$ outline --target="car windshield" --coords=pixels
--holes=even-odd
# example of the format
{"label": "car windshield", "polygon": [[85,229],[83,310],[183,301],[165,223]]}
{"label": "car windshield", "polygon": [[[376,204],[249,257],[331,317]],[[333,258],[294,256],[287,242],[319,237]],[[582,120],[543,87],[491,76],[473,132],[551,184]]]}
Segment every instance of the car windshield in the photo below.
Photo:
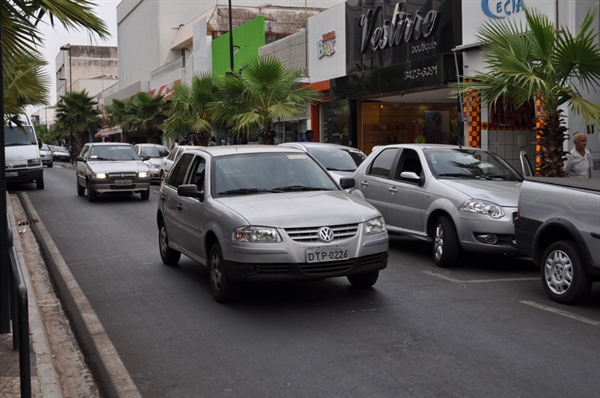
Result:
{"label": "car windshield", "polygon": [[54,152],[58,152],[69,153],[68,149],[65,147],[54,147]]}
{"label": "car windshield", "polygon": [[498,156],[492,153],[481,150],[467,149],[445,149],[444,150],[434,149],[426,150],[425,155],[432,169],[439,179],[472,179],[495,180],[510,180],[521,181],[522,178],[518,172],[511,167],[508,163]]}
{"label": "car windshield", "polygon": [[146,146],[142,146],[140,156],[142,157],[147,156],[151,158],[159,158],[166,157],[169,153],[168,149],[166,147]]}
{"label": "car windshield", "polygon": [[217,196],[257,194],[255,193],[274,193],[298,191],[327,190],[335,190],[339,189],[326,172],[311,158],[307,154],[295,153],[264,153],[260,154],[253,154],[229,156],[216,159],[213,170],[213,190]]}
{"label": "car windshield", "polygon": [[327,169],[331,171],[347,171],[351,172],[355,171],[357,167],[366,157],[362,152],[343,148],[323,147],[317,148],[309,148],[308,151],[312,155]]}
{"label": "car windshield", "polygon": [[25,126],[21,128],[14,126],[5,126],[4,129],[5,139],[4,137],[5,146],[10,146],[33,145],[37,144],[35,140],[35,136],[33,132],[33,128],[30,126]]}
{"label": "car windshield", "polygon": [[89,159],[91,160],[106,161],[117,161],[140,160],[139,156],[137,154],[133,148],[129,145],[99,145],[91,147]]}
{"label": "car windshield", "polygon": [[42,144],[41,148],[39,148],[43,151],[50,151],[50,149],[48,145],[46,144]]}

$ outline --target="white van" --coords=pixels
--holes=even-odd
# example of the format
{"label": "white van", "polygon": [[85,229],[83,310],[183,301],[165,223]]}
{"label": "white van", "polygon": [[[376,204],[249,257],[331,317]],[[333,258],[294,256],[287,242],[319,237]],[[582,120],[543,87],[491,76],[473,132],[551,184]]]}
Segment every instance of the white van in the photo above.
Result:
{"label": "white van", "polygon": [[39,150],[42,141],[38,142],[35,131],[32,125],[28,123],[19,128],[13,124],[5,125],[4,129],[5,141],[5,170],[7,183],[24,183],[35,182],[38,189],[44,189],[43,168]]}

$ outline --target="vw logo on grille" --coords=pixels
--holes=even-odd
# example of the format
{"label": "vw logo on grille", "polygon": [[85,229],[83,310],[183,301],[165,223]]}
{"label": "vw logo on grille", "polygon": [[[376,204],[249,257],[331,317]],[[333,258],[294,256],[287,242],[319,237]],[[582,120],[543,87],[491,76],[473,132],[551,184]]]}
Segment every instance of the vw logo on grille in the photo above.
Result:
{"label": "vw logo on grille", "polygon": [[122,178],[125,176],[124,173],[121,173],[120,176]]}
{"label": "vw logo on grille", "polygon": [[330,242],[333,240],[334,236],[332,229],[328,227],[323,227],[319,229],[319,239],[324,242]]}

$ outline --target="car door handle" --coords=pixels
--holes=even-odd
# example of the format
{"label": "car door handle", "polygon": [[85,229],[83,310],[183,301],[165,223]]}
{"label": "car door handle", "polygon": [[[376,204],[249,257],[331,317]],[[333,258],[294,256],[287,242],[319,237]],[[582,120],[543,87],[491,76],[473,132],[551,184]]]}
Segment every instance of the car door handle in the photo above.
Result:
{"label": "car door handle", "polygon": [[397,188],[394,186],[390,187],[387,189],[393,194],[395,194],[397,192]]}
{"label": "car door handle", "polygon": [[179,205],[176,205],[177,210],[183,211],[181,210],[183,210],[183,206],[181,204],[177,204]]}
{"label": "car door handle", "polygon": [[161,200],[165,201],[166,199],[166,195],[161,195],[160,198]]}
{"label": "car door handle", "polygon": [[367,187],[369,185],[367,180],[362,180],[360,183],[362,186]]}

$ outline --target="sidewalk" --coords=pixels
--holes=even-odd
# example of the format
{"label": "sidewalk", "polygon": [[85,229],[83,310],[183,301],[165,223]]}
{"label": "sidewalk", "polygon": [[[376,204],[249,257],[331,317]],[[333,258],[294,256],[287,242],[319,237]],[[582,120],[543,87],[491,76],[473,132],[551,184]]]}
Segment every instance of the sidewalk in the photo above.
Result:
{"label": "sidewalk", "polygon": [[[28,219],[18,197],[14,193],[6,196],[10,227],[13,233],[13,244],[16,250],[27,286],[30,337],[31,390],[33,397],[53,398],[68,397],[96,397],[100,396],[90,371],[84,361],[60,302],[55,294],[37,243],[29,225],[19,225],[19,223],[28,224]],[[0,396],[8,398],[21,397],[21,385],[19,369],[19,350],[13,350],[13,334],[0,334]]]}

